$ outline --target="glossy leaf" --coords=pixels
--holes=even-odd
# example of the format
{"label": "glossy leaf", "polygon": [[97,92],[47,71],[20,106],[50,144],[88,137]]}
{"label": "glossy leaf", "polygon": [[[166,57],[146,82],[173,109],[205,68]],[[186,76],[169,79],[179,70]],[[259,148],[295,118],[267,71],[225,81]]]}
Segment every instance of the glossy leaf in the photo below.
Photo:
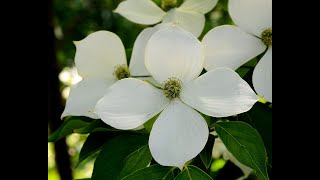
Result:
{"label": "glossy leaf", "polygon": [[239,75],[240,77],[244,77],[250,70],[250,68],[245,68],[241,67],[236,70],[236,71]]}
{"label": "glossy leaf", "polygon": [[267,172],[267,154],[261,137],[257,131],[252,127],[248,124],[240,121],[232,121],[228,122],[219,122],[215,124],[215,130],[229,151],[238,161],[247,166],[255,170],[258,177],[265,180],[269,179]]}
{"label": "glossy leaf", "polygon": [[120,174],[120,178],[127,176],[127,175],[132,173],[137,170],[145,167],[151,162],[152,158],[148,145],[146,144],[139,149],[135,151],[127,157],[124,161],[124,166]]}
{"label": "glossy leaf", "polygon": [[84,127],[83,127],[79,129],[75,129],[74,132],[76,133],[83,134],[87,134],[93,132],[99,132],[116,131],[122,131],[114,128],[113,128],[110,126],[106,124],[100,119],[97,119],[93,121],[89,124]]}
{"label": "glossy leaf", "polygon": [[238,120],[243,121],[249,124],[255,128],[258,131],[262,138],[266,149],[267,151],[268,159],[268,163],[271,167],[272,165],[272,109],[270,108],[265,104],[260,103],[256,103],[252,108],[251,110],[245,113],[238,115]]}
{"label": "glossy leaf", "polygon": [[206,168],[208,169],[210,167],[212,160],[212,151],[215,139],[215,137],[214,136],[210,134],[208,139],[207,143],[202,151],[201,150],[200,156],[201,160]]}
{"label": "glossy leaf", "polygon": [[[140,153],[135,152],[138,151],[144,146],[148,143],[148,135],[139,134],[141,135],[122,135],[115,138],[105,143],[102,148],[98,156],[95,161],[94,166],[92,177],[93,180],[102,180],[100,179],[116,180],[120,179],[120,174],[123,169],[128,168],[132,171],[139,169],[136,169],[144,166],[145,168],[150,162],[146,163],[147,160],[140,161],[135,164],[137,168],[134,167],[125,167],[128,166],[126,159],[131,158],[132,154],[138,155],[135,157],[139,158]],[[132,165],[135,163],[131,164]]]}
{"label": "glossy leaf", "polygon": [[87,138],[81,149],[79,156],[79,159],[78,164],[79,164],[84,160],[93,154],[99,151],[105,142],[106,142],[114,137],[116,135],[113,133],[102,133],[98,132],[96,133],[91,133]]}
{"label": "glossy leaf", "polygon": [[150,133],[152,129],[152,127],[154,123],[160,114],[159,112],[158,114],[151,118],[151,119],[144,123],[144,126],[145,130],[149,132]]}
{"label": "glossy leaf", "polygon": [[148,167],[141,169],[127,176],[120,180],[160,180],[172,180],[174,179],[173,170],[175,168],[171,167],[163,166],[156,164],[157,165],[152,165]]}
{"label": "glossy leaf", "polygon": [[212,178],[207,174],[203,171],[197,167],[192,165],[189,165],[184,168],[184,170],[174,179],[177,180],[212,180]]}
{"label": "glossy leaf", "polygon": [[73,133],[75,129],[79,129],[85,127],[93,121],[93,119],[85,117],[77,116],[70,116],[72,117],[67,117],[59,128],[48,137],[48,142],[54,142],[68,135]]}

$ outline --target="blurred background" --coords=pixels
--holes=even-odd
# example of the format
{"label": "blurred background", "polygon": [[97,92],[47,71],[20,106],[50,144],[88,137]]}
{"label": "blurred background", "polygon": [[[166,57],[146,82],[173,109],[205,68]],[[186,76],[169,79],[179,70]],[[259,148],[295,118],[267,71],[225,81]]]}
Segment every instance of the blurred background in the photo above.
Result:
{"label": "blurred background", "polygon": [[[68,97],[70,86],[80,81],[81,77],[77,73],[74,63],[75,48],[73,41],[81,40],[91,33],[100,30],[107,30],[116,33],[121,39],[126,49],[128,62],[131,55],[131,51],[135,40],[138,35],[146,26],[133,23],[127,20],[118,14],[112,12],[122,0],[49,0],[48,8],[48,33],[50,41],[50,50],[48,54],[48,68],[49,72],[48,77],[49,104],[48,107],[48,132],[49,134],[56,130],[61,124],[60,117],[64,108],[66,98]],[[91,177],[93,167],[94,157],[77,165],[80,150],[87,136],[85,135],[73,134],[62,139],[55,143],[48,143],[48,180],[66,180],[86,178]],[[232,23],[227,11],[227,0],[219,0],[217,6],[210,12],[206,14],[206,22],[204,30],[202,34],[199,38],[201,40],[204,34],[214,27],[219,25]],[[211,167],[212,173],[216,173],[223,167],[227,165],[234,169],[238,174],[241,173],[240,169],[227,162],[221,158],[217,159]],[[158,4],[160,4],[160,0],[152,0]]]}

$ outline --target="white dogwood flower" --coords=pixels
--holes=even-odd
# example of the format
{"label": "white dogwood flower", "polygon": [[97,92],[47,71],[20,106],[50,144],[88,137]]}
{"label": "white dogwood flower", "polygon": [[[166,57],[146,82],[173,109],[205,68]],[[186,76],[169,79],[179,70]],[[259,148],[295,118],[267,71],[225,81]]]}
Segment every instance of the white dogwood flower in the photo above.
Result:
{"label": "white dogwood flower", "polygon": [[99,119],[93,112],[96,103],[105,93],[107,88],[118,80],[129,77],[130,73],[126,59],[125,49],[119,37],[114,33],[107,31],[98,31],[88,35],[87,37],[80,41],[73,42],[76,47],[75,62],[79,75],[83,78],[81,81],[71,87],[70,93],[67,99],[65,108],[61,118],[68,116],[86,116],[95,119]]}
{"label": "white dogwood flower", "polygon": [[120,14],[130,21],[134,22],[139,24],[150,25],[156,24],[160,22],[167,23],[173,23],[188,31],[192,33],[197,37],[201,35],[205,24],[205,14],[212,10],[215,6],[219,0],[185,0],[183,3],[182,0],[161,0],[161,8],[156,5],[152,0],[126,0],[121,2],[118,6],[114,11]]}
{"label": "white dogwood flower", "polygon": [[231,18],[238,26],[226,25],[216,27],[209,31],[204,37],[202,41],[206,50],[205,64],[204,66],[206,70],[212,70],[221,67],[227,67],[235,70],[253,58],[262,53],[266,50],[266,52],[255,67],[252,78],[253,85],[255,90],[260,96],[264,97],[267,101],[272,102],[272,0],[229,0],[228,8]]}
{"label": "white dogwood flower", "polygon": [[219,117],[223,117],[235,115],[249,110],[258,99],[254,92],[247,83],[236,73],[232,70],[227,68],[221,68],[206,73],[199,77],[203,69],[204,59],[204,51],[201,43],[193,34],[175,26],[171,26],[160,30],[153,34],[147,45],[145,55],[145,64],[147,69],[156,81],[163,85],[161,88],[157,88],[141,80],[132,78],[128,78],[118,81],[109,88],[104,96],[98,101],[94,112],[106,123],[115,128],[127,130],[135,128],[143,124],[151,118],[160,113],[152,128],[149,139],[149,145],[152,156],[158,163],[164,166],[175,166],[182,169],[185,163],[199,154],[206,144],[209,133],[208,127],[206,121],[197,111],[210,116]]}

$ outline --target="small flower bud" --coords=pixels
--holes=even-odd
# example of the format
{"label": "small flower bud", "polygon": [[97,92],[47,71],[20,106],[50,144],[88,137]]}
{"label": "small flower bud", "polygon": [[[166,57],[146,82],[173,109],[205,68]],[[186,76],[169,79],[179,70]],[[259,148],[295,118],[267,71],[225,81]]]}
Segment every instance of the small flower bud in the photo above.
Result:
{"label": "small flower bud", "polygon": [[164,94],[167,98],[172,99],[178,97],[180,93],[182,86],[182,82],[178,79],[174,77],[172,77],[170,78],[164,82],[163,88],[164,92]]}
{"label": "small flower bud", "polygon": [[272,45],[272,30],[273,29],[269,28],[265,30],[261,33],[261,39],[264,44],[269,47],[270,46]]}
{"label": "small flower bud", "polygon": [[123,65],[119,65],[115,66],[115,69],[114,74],[119,80],[130,77],[130,72],[128,66],[125,64],[121,64]]}

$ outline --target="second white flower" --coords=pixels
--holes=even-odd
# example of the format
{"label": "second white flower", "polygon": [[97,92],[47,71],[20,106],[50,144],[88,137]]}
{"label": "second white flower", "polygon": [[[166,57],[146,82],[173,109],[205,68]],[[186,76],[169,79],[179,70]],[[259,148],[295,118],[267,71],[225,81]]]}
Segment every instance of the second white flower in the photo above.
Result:
{"label": "second white flower", "polygon": [[235,115],[249,110],[258,99],[255,93],[245,81],[241,79],[239,75],[230,69],[224,68],[217,69],[206,73],[199,77],[203,69],[204,61],[204,52],[201,42],[192,34],[184,30],[174,26],[162,29],[152,35],[147,45],[145,53],[145,65],[150,74],[162,85],[161,90],[144,81],[132,78],[123,79],[117,82],[108,89],[106,94],[97,103],[95,109],[95,113],[106,123],[118,129],[132,129],[141,125],[159,113],[161,113],[153,125],[150,135],[149,142],[150,151],[155,161],[164,166],[175,166],[182,169],[185,163],[198,155],[206,144],[209,133],[207,124],[203,117],[197,111],[210,116],[219,117],[223,117]]}

